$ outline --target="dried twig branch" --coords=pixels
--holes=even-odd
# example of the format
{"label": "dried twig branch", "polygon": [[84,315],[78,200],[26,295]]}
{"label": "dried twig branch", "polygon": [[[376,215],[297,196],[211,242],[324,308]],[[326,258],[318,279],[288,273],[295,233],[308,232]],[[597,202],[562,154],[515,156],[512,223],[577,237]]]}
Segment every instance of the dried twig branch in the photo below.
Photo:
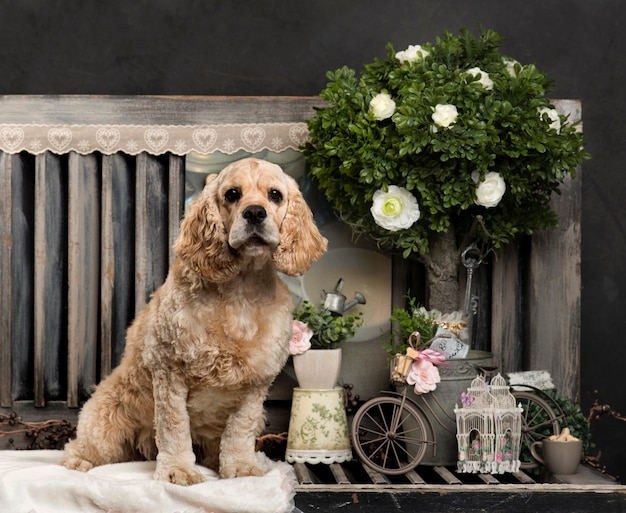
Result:
{"label": "dried twig branch", "polygon": [[[607,415],[612,418],[617,420],[626,422],[626,417],[614,409],[608,404],[604,404],[596,397],[590,409],[587,419],[587,423],[591,428],[591,422],[600,420],[603,416]],[[585,456],[585,462],[589,465],[609,478],[618,481],[620,477],[611,475],[607,472],[606,466],[600,462],[602,451],[598,450],[597,454],[593,456],[589,454]]]}
{"label": "dried twig branch", "polygon": [[0,414],[0,438],[9,436],[9,444],[13,445],[15,441],[13,437],[17,435],[23,434],[32,440],[25,449],[56,449],[61,447],[75,434],[76,425],[64,420],[50,420],[35,422],[28,422],[21,419],[14,411],[8,414]]}

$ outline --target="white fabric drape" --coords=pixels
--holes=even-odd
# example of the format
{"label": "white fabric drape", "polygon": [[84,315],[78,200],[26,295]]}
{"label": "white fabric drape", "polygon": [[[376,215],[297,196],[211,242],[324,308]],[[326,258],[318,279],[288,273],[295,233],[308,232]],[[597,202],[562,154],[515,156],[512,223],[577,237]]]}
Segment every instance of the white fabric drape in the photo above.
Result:
{"label": "white fabric drape", "polygon": [[0,451],[0,511],[15,513],[245,513],[287,513],[293,511],[296,479],[292,468],[288,463],[271,461],[263,453],[258,453],[259,460],[267,469],[267,473],[260,477],[243,477],[231,479],[219,479],[215,473],[203,467],[197,466],[207,479],[204,483],[186,487],[152,480],[156,462],[135,462],[114,464],[97,467],[86,473],[69,470],[59,464],[64,451],[43,450],[39,451]]}

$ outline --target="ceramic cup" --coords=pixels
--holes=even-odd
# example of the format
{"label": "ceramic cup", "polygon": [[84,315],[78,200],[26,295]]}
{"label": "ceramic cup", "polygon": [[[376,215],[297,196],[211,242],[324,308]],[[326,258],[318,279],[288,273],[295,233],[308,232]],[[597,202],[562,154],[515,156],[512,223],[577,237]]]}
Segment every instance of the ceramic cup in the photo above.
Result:
{"label": "ceramic cup", "polygon": [[534,443],[530,447],[531,454],[538,462],[546,466],[549,471],[553,474],[576,474],[582,455],[582,440],[570,441],[544,440]]}

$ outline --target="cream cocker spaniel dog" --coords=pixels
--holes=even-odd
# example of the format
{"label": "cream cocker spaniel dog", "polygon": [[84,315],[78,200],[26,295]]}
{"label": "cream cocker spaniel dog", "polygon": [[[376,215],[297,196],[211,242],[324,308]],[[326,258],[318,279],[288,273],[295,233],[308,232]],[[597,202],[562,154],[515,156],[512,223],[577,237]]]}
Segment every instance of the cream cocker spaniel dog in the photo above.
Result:
{"label": "cream cocker spaniel dog", "polygon": [[205,480],[195,467],[196,453],[201,464],[217,471],[225,478],[263,474],[255,454],[255,439],[264,427],[264,403],[269,387],[286,362],[292,329],[292,298],[276,271],[295,276],[303,273],[326,252],[327,242],[320,234],[294,179],[285,174],[279,166],[257,159],[243,159],[228,166],[209,182],[185,214],[175,248],[177,255],[166,280],[128,329],[125,351],[119,366],[98,385],[80,412],[76,438],[65,445],[65,467],[86,471],[94,466],[131,460],[156,458],[155,478],[187,486]]}

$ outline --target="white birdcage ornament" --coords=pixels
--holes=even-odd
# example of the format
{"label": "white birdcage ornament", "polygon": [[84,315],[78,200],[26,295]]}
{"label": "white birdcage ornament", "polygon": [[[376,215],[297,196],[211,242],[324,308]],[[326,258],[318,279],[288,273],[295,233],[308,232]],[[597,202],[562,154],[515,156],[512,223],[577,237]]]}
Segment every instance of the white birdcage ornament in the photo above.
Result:
{"label": "white birdcage ornament", "polygon": [[461,394],[462,407],[455,407],[457,426],[458,457],[457,471],[465,473],[484,473],[499,474],[507,472],[517,472],[521,466],[519,458],[521,431],[521,406],[516,405],[515,400],[504,378],[498,373],[488,384],[482,376],[475,377],[467,391]]}

